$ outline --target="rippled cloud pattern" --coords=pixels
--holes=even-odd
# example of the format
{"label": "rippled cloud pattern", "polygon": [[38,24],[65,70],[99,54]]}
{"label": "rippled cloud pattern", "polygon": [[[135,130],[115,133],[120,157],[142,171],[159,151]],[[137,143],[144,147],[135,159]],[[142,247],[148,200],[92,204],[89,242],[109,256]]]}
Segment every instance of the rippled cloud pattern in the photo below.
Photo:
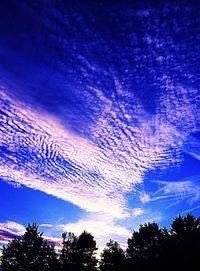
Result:
{"label": "rippled cloud pattern", "polygon": [[[0,48],[0,179],[19,188],[24,186],[41,191],[78,206],[88,212],[108,216],[111,226],[117,220],[145,215],[145,204],[154,204],[158,201],[175,198],[179,201],[189,197],[188,209],[198,208],[200,195],[199,176],[193,177],[189,170],[187,175],[177,180],[150,180],[148,190],[144,185],[145,176],[152,171],[164,172],[168,168],[181,167],[187,155],[199,163],[200,135],[199,137],[200,119],[199,67],[200,59],[200,28],[199,5],[185,0],[184,5],[172,4],[167,1],[162,4],[135,2],[126,1],[122,4],[114,1],[107,3],[103,1],[86,2],[78,1],[57,2],[45,1],[33,3],[26,1],[1,1]],[[130,233],[116,225],[116,232],[125,236]],[[133,204],[129,204],[130,195],[138,201]]]}

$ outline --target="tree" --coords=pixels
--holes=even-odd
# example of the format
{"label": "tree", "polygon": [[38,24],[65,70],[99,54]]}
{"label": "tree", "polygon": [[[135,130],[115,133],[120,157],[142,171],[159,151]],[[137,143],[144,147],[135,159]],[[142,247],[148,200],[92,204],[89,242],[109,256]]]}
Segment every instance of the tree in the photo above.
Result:
{"label": "tree", "polygon": [[198,218],[196,219],[192,214],[188,214],[184,217],[183,217],[180,215],[173,220],[171,227],[172,232],[175,234],[180,235],[193,232],[196,231],[198,231],[200,227],[200,218]]}
{"label": "tree", "polygon": [[125,263],[125,255],[123,250],[120,246],[118,242],[111,240],[105,245],[107,246],[103,251],[101,255],[100,268],[101,271],[121,271],[126,269],[124,267]]}
{"label": "tree", "polygon": [[38,232],[38,226],[33,223],[32,225],[28,225],[24,234],[21,239],[15,238],[11,241],[10,241],[8,245],[3,247],[1,259],[2,265],[3,270],[8,271],[44,271],[57,270],[57,261],[56,254],[54,250],[53,246],[48,245],[46,241],[43,239],[42,234]]}
{"label": "tree", "polygon": [[199,262],[200,252],[200,218],[195,218],[192,214],[188,214],[184,217],[180,215],[173,220],[171,227],[171,231],[173,240],[174,254],[176,258],[177,266],[184,268],[188,267],[189,268],[195,267]]}
{"label": "tree", "polygon": [[96,243],[93,236],[85,231],[77,238],[73,233],[64,233],[62,237],[63,237],[63,247],[61,251],[61,256],[60,256],[62,268],[62,270],[75,271],[92,271],[96,270],[97,261],[95,255],[95,251],[97,250]]}
{"label": "tree", "polygon": [[131,238],[129,239],[128,240],[128,247],[127,252],[130,257],[134,257],[142,259],[144,259],[152,257],[157,257],[160,239],[162,234],[162,232],[157,223],[153,222],[154,223],[145,223],[144,225],[140,225],[139,231],[137,232],[134,231]]}
{"label": "tree", "polygon": [[62,235],[63,240],[62,245],[63,245],[62,248],[60,258],[61,262],[62,270],[67,270],[72,271],[70,270],[75,270],[76,264],[76,256],[77,238],[73,233],[69,232],[70,233],[64,232]]}
{"label": "tree", "polygon": [[93,236],[89,233],[85,231],[79,236],[79,237],[77,241],[77,248],[80,260],[80,263],[81,271],[92,271],[96,270],[97,261],[96,258],[95,254],[97,249],[96,245],[96,241],[95,241]]}
{"label": "tree", "polygon": [[145,268],[145,266],[152,266],[155,268],[159,261],[161,249],[161,242],[163,233],[161,229],[159,227],[157,223],[153,222],[154,223],[145,223],[144,225],[140,225],[139,231],[138,232],[134,231],[131,238],[128,239],[128,244],[127,253],[128,261],[130,266],[134,266],[138,268]]}

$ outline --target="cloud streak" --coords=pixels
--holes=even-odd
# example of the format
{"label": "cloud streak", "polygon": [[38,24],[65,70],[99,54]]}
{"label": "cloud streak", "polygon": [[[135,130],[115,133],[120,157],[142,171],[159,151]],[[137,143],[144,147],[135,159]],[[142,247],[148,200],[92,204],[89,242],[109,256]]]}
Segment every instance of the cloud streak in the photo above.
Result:
{"label": "cloud streak", "polygon": [[[0,225],[0,243],[3,244],[7,244],[14,238],[22,239],[21,238],[24,233],[25,233],[26,229],[22,224],[12,221],[8,221],[4,222],[1,222]],[[43,235],[43,237],[48,243],[57,247],[59,247],[61,244],[61,238],[52,237],[52,236]]]}
{"label": "cloud streak", "polygon": [[[95,90],[97,96],[104,105],[95,125],[91,126],[91,141],[67,129],[53,116],[44,112],[39,112],[16,100],[7,94],[3,88],[1,92],[1,125],[0,134],[2,155],[0,161],[1,172],[0,176],[5,180],[39,190],[71,202],[88,211],[109,213],[116,217],[124,217],[131,215],[128,211],[124,194],[135,189],[135,185],[141,183],[143,177],[146,172],[158,166],[164,167],[181,160],[179,155],[181,146],[195,124],[190,120],[194,112],[187,108],[191,101],[186,97],[191,93],[184,89],[180,88],[182,112],[185,108],[184,122],[187,127],[187,116],[190,127],[181,134],[177,126],[163,120],[172,117],[169,113],[176,117],[176,121],[181,121],[184,115],[178,114],[180,103],[176,100],[176,115],[170,108],[175,94],[166,98],[161,97],[161,106],[160,113],[154,116],[147,113],[132,92],[127,92],[115,78],[116,91],[112,99],[106,98],[103,92]],[[127,108],[127,98],[132,104],[131,108]],[[118,103],[117,97],[123,97]],[[165,112],[161,108],[165,104]],[[187,101],[182,104],[182,99]]]}
{"label": "cloud streak", "polygon": [[[88,212],[112,217],[110,223],[116,231],[120,230],[113,221],[132,216],[143,215],[145,211],[139,206],[129,207],[126,195],[131,192],[136,195],[142,204],[163,199],[184,198],[195,200],[198,196],[199,190],[197,185],[192,189],[192,181],[161,183],[162,188],[152,195],[138,190],[137,186],[142,184],[145,174],[152,170],[167,168],[172,165],[180,165],[183,160],[183,150],[199,160],[197,143],[191,135],[199,130],[200,116],[200,96],[195,62],[199,52],[197,44],[199,32],[196,27],[199,17],[187,2],[181,10],[177,6],[165,4],[159,8],[115,6],[107,10],[95,3],[88,7],[83,7],[77,0],[77,6],[69,8],[68,4],[40,7],[40,17],[36,5],[23,3],[24,8],[16,5],[15,18],[20,18],[18,25],[7,19],[6,7],[5,12],[5,43],[0,44],[2,63],[0,67],[1,78],[0,103],[0,179],[18,187],[22,185],[39,190],[76,205]],[[98,27],[105,24],[110,26],[108,30]],[[10,38],[15,41],[14,50],[10,44]],[[20,24],[27,19],[26,29]],[[140,31],[134,30],[135,24],[139,26]],[[112,230],[108,225],[104,225],[106,229]],[[186,41],[179,38],[188,36]],[[186,144],[192,138],[192,144]],[[91,15],[87,8],[92,10]]]}
{"label": "cloud streak", "polygon": [[21,236],[25,231],[25,227],[22,225],[18,223],[11,221],[7,221],[5,222],[1,222],[0,225],[0,243],[2,244],[6,244],[15,237],[20,238]]}
{"label": "cloud streak", "polygon": [[150,200],[151,201],[169,200],[170,202],[173,201],[179,203],[184,200],[191,204],[192,204],[198,201],[200,197],[200,196],[199,176],[195,176],[179,181],[156,181],[155,183],[162,188],[159,189],[151,195]]}

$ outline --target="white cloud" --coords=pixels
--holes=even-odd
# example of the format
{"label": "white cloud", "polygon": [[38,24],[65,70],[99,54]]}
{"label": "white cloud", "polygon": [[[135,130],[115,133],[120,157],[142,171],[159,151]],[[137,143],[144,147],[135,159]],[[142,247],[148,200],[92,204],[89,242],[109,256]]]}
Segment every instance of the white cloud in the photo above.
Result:
{"label": "white cloud", "polygon": [[61,230],[62,231],[72,232],[78,235],[82,233],[85,230],[89,232],[93,235],[94,235],[95,239],[100,250],[105,247],[105,244],[111,239],[118,240],[121,244],[121,245],[125,246],[127,239],[130,235],[131,233],[129,229],[124,226],[119,224],[119,221],[114,219],[113,217],[109,215],[96,213],[96,214],[92,213],[87,215],[83,218],[77,221],[78,222],[57,225],[57,228]]}
{"label": "white cloud", "polygon": [[[146,172],[159,166],[164,167],[181,161],[180,151],[183,143],[195,126],[197,118],[191,98],[195,95],[196,91],[191,89],[186,89],[180,86],[176,88],[167,76],[161,79],[166,89],[159,98],[159,105],[154,116],[145,110],[140,101],[133,93],[125,89],[115,77],[115,91],[108,97],[100,89],[92,88],[93,94],[98,103],[102,105],[99,110],[99,114],[88,129],[91,136],[90,140],[81,135],[76,134],[70,129],[64,127],[58,119],[43,111],[34,109],[14,99],[6,93],[5,89],[1,90],[1,102],[3,111],[0,122],[1,127],[0,134],[0,140],[3,154],[0,158],[0,177],[9,182],[39,190],[70,202],[89,212],[100,213],[119,219],[129,217],[131,213],[127,206],[126,192],[135,192],[135,186],[143,181],[143,177]],[[141,191],[138,195],[142,203],[149,202],[150,196],[146,193]],[[167,198],[171,192],[166,191],[175,189],[175,185],[166,184],[162,191]],[[156,196],[150,200],[155,200],[164,196],[162,195]],[[185,126],[184,132],[180,127]],[[85,100],[90,105],[90,100]]]}
{"label": "white cloud", "polygon": [[181,181],[156,181],[157,184],[162,187],[159,189],[151,195],[151,201],[165,200],[174,201],[174,200],[178,202],[184,200],[186,200],[191,204],[199,200],[200,196],[200,187],[198,182],[199,180],[199,176],[192,176],[187,179],[185,179]]}
{"label": "white cloud", "polygon": [[198,209],[200,209],[200,205],[196,206],[192,208],[185,210],[182,212],[181,213],[181,214],[185,214],[190,213]]}
{"label": "white cloud", "polygon": [[22,225],[13,221],[5,221],[0,223],[0,243],[2,244],[6,244],[15,237],[18,237],[22,235],[25,231],[25,227]]}
{"label": "white cloud", "polygon": [[1,222],[0,225],[0,229],[7,230],[12,233],[14,234],[21,235],[25,232],[25,227],[23,225],[13,221],[8,221],[4,222]]}
{"label": "white cloud", "polygon": [[150,195],[144,192],[143,192],[139,194],[139,197],[142,203],[145,203],[150,201]]}
{"label": "white cloud", "polygon": [[131,212],[132,216],[139,216],[143,214],[144,212],[145,211],[141,208],[134,208],[134,210],[133,208]]}
{"label": "white cloud", "polygon": [[[0,223],[0,243],[5,244],[6,244],[10,241],[16,236],[18,237],[22,236],[25,232],[26,231],[26,227],[23,225],[14,221],[6,221]],[[59,246],[61,245],[61,238],[50,236],[44,234],[43,237],[46,240],[50,243],[54,245]],[[46,227],[50,225],[51,224],[42,224]],[[40,226],[42,226],[41,224]]]}
{"label": "white cloud", "polygon": [[47,224],[49,223],[45,224],[40,224],[40,227],[50,228],[53,227],[53,224]]}

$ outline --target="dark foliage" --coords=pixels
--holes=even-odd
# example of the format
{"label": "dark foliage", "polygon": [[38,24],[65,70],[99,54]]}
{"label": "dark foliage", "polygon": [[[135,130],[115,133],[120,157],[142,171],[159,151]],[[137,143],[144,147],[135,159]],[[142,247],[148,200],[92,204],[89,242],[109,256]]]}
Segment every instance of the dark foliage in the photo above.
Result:
{"label": "dark foliage", "polygon": [[133,232],[132,237],[128,239],[127,258],[127,270],[131,270],[134,268],[141,270],[145,270],[149,269],[156,270],[172,270],[176,267],[178,270],[195,267],[198,263],[198,259],[200,256],[200,218],[196,219],[193,215],[189,214],[185,217],[179,215],[172,223],[170,230],[165,229],[160,229],[158,225],[155,222],[146,224],[140,226],[139,231]]}
{"label": "dark foliage", "polygon": [[35,224],[28,226],[24,235],[19,239],[15,237],[8,245],[3,247],[1,259],[3,271],[94,271],[98,270],[103,271],[156,270],[184,270],[195,270],[199,264],[200,254],[200,218],[195,218],[193,215],[189,214],[184,217],[180,215],[174,219],[171,225],[171,229],[162,228],[156,223],[146,223],[140,226],[138,231],[133,231],[132,236],[127,240],[128,245],[125,252],[118,243],[112,240],[106,244],[106,247],[101,254],[101,258],[98,265],[96,257],[96,242],[91,234],[85,231],[77,237],[72,233],[63,233],[63,239],[62,248],[58,256],[53,248],[43,239],[42,234],[38,232],[38,226]]}
{"label": "dark foliage", "polygon": [[1,262],[2,260],[2,266],[3,270],[8,271],[43,271],[56,270],[57,264],[57,259],[56,254],[53,247],[47,244],[47,242],[43,239],[42,234],[38,232],[38,227],[35,223],[27,227],[25,233],[21,239],[15,238],[5,247],[3,248],[2,253]]}
{"label": "dark foliage", "polygon": [[95,255],[96,249],[97,251],[96,242],[93,236],[85,231],[78,237],[77,237],[72,233],[63,233],[63,246],[60,257],[62,270],[75,271],[95,271],[96,269],[97,261]]}
{"label": "dark foliage", "polygon": [[104,249],[102,255],[101,253],[100,270],[103,271],[120,271],[124,270],[126,262],[125,261],[125,256],[124,252],[118,243],[118,242],[111,240],[105,245],[108,246]]}
{"label": "dark foliage", "polygon": [[[170,256],[173,258],[176,257],[177,264],[180,263],[180,267],[183,269],[187,267],[190,268],[194,268],[194,267],[199,265],[200,251],[200,218],[196,219],[193,215],[189,214],[188,215],[184,217],[179,216],[173,220],[171,227],[171,230],[173,246],[174,250],[171,250]],[[172,253],[175,255],[171,255]]]}
{"label": "dark foliage", "polygon": [[157,223],[153,222],[154,223],[150,223],[142,225],[141,225],[138,232],[133,231],[132,237],[128,239],[127,257],[129,263],[129,267],[134,266],[138,266],[136,267],[141,268],[147,266],[151,266],[155,268],[156,263],[157,263],[160,256],[162,237],[163,233],[161,229],[159,227]]}

